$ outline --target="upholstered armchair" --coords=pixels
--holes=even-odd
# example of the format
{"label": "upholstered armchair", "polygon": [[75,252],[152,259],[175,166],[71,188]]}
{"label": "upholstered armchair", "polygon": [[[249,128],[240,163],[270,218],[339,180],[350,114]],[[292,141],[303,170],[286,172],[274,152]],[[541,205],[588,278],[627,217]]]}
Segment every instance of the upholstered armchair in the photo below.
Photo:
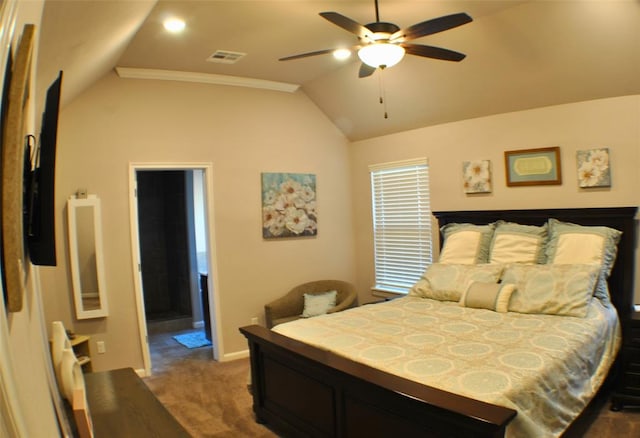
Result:
{"label": "upholstered armchair", "polygon": [[355,287],[351,284],[347,282],[338,280],[320,280],[302,284],[295,287],[288,292],[282,297],[271,302],[265,305],[266,324],[269,329],[278,324],[295,320],[301,318],[304,308],[304,294],[319,294],[333,290],[337,291],[335,307],[330,308],[327,313],[331,313],[343,310],[352,306],[356,301],[357,295]]}

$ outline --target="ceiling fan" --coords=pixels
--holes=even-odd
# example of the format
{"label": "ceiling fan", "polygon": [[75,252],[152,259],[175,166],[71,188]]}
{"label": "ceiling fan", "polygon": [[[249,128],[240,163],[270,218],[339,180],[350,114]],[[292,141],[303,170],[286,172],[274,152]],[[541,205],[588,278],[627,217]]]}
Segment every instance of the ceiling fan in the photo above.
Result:
{"label": "ceiling fan", "polygon": [[327,49],[284,57],[278,60],[284,61],[331,53],[341,50],[349,53],[353,50],[357,50],[358,55],[362,62],[359,72],[360,79],[371,75],[379,68],[383,69],[397,64],[403,57],[405,53],[418,56],[458,62],[465,58],[465,54],[438,47],[409,43],[407,41],[443,31],[460,26],[472,21],[471,17],[465,13],[458,13],[424,21],[402,29],[392,23],[379,21],[378,0],[375,0],[376,22],[362,25],[351,19],[336,12],[321,12],[319,15],[336,25],[358,36],[359,43],[349,49]]}

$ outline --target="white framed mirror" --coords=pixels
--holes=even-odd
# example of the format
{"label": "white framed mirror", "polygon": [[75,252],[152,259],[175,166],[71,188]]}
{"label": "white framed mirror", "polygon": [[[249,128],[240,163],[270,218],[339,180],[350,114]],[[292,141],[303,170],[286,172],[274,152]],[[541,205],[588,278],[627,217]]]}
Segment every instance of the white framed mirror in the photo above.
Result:
{"label": "white framed mirror", "polygon": [[107,295],[104,273],[102,232],[100,199],[93,195],[89,195],[85,198],[79,198],[72,196],[67,202],[69,250],[74,299],[77,319],[83,319],[103,317],[108,316]]}

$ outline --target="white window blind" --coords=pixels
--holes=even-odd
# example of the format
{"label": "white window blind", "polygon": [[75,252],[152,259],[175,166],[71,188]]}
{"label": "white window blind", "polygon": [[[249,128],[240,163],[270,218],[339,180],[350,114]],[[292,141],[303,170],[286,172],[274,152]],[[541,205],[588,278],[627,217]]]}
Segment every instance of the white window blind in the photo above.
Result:
{"label": "white window blind", "polygon": [[421,159],[370,166],[372,193],[374,243],[375,257],[375,289],[383,291],[407,293],[409,288],[418,280],[432,260],[431,223],[431,214],[429,196],[428,162],[426,158]]}

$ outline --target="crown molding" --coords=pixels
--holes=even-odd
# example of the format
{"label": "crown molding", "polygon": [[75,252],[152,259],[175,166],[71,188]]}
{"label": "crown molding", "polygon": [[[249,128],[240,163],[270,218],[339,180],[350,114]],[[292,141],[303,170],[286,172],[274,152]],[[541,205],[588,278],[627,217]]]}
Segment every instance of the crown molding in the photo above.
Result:
{"label": "crown molding", "polygon": [[120,67],[116,67],[115,69],[119,77],[130,79],[140,79],[163,80],[201,83],[245,87],[292,93],[298,89],[299,85],[295,84],[242,77],[234,76],[182,71]]}

